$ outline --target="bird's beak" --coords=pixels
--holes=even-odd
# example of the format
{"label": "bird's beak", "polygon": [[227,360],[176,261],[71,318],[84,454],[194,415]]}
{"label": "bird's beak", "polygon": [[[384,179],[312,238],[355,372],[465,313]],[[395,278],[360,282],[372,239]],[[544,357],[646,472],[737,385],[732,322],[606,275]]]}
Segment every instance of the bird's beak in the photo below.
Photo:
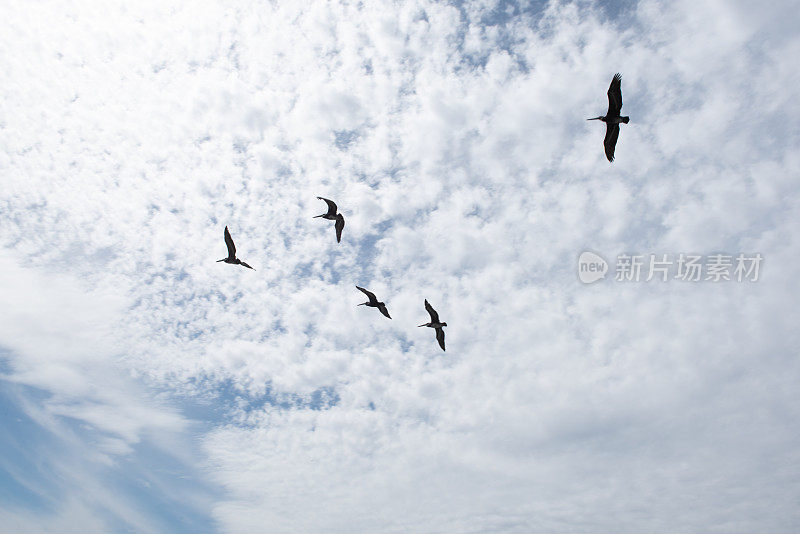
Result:
{"label": "bird's beak", "polygon": [[421,324],[423,325],[418,325],[418,327],[423,327],[428,325],[425,324]]}
{"label": "bird's beak", "polygon": [[323,215],[316,215],[318,216],[314,216],[313,218],[323,217]]}
{"label": "bird's beak", "polygon": [[217,262],[222,262],[226,260],[224,259],[220,259],[222,260],[217,260]]}
{"label": "bird's beak", "polygon": [[603,117],[596,117],[594,118],[590,118],[586,120],[598,120]]}
{"label": "bird's beak", "polygon": [[367,304],[365,303],[361,303],[359,304],[357,305],[359,306]]}

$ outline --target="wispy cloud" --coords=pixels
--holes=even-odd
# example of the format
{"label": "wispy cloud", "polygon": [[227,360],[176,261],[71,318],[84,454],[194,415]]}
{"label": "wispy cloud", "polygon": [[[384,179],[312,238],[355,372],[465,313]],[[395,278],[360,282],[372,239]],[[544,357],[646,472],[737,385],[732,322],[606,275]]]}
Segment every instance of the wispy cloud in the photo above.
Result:
{"label": "wispy cloud", "polygon": [[[0,269],[5,274],[0,284],[0,335],[4,348],[3,396],[0,401],[3,410],[5,433],[0,487],[6,487],[11,503],[1,511],[7,529],[32,532],[102,532],[122,530],[149,531],[171,530],[194,531],[191,526],[208,531],[214,527],[204,512],[213,495],[209,486],[202,487],[203,471],[196,466],[200,457],[191,440],[191,431],[198,432],[176,409],[157,399],[118,362],[125,341],[114,332],[124,322],[126,303],[117,294],[87,289],[85,284],[68,275],[21,267],[4,253],[0,255]],[[167,509],[175,508],[191,520],[176,521],[177,514]]]}
{"label": "wispy cloud", "polygon": [[[141,457],[137,476],[169,486],[172,472],[153,475],[141,446],[152,446],[223,491],[208,508],[205,494],[180,493],[174,500],[214,515],[205,525],[228,532],[367,531],[443,532],[797,530],[797,385],[798,205],[798,74],[789,61],[800,48],[795,10],[787,1],[757,9],[746,3],[639,2],[599,7],[583,2],[248,3],[197,6],[175,0],[101,9],[69,4],[6,6],[0,67],[11,82],[0,87],[4,188],[0,196],[1,283],[0,344],[10,352],[7,379],[46,394],[19,406],[22,413],[69,445],[63,458],[90,442],[94,465]],[[587,248],[611,255],[623,252],[759,252],[766,258],[762,278],[754,284],[581,284],[575,275],[575,258]],[[61,499],[58,509],[67,523],[104,507],[120,522],[143,530],[163,528],[165,518],[139,500]],[[613,165],[604,160],[601,125],[584,120],[605,111],[607,83],[620,71],[628,124],[622,130]],[[328,223],[311,219],[321,210],[317,195],[335,199],[348,222],[339,246]],[[448,351],[443,354],[423,323],[427,297],[448,323]],[[226,224],[254,272],[220,263]],[[387,301],[393,321],[359,307],[358,283]],[[197,434],[205,461],[178,452]],[[74,480],[98,482],[97,473],[82,463]],[[8,506],[18,524],[37,524],[34,517]],[[90,441],[75,425],[95,431]],[[95,530],[115,529],[105,518]]]}

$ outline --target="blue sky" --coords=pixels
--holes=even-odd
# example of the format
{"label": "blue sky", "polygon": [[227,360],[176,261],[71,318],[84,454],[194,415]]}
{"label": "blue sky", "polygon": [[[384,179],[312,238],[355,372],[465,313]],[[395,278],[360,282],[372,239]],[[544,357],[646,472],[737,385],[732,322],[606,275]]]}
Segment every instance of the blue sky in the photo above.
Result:
{"label": "blue sky", "polygon": [[[0,531],[5,532],[796,532],[800,521],[798,312],[798,132],[800,75],[788,59],[800,52],[796,10],[791,3],[579,2],[274,2],[194,3],[162,0],[131,5],[23,4],[0,7],[0,65],[7,78],[0,90],[0,426]],[[587,249],[613,261],[618,254],[759,253],[764,257],[760,279],[751,283],[580,283],[576,258]],[[603,155],[603,124],[585,121],[606,111],[608,83],[620,71],[626,116],[613,165]],[[336,200],[347,222],[339,245],[330,222],[312,218],[326,210],[318,195]],[[447,353],[438,349],[423,303],[427,298],[447,323]],[[225,225],[253,271],[221,263]],[[363,306],[359,284],[387,302],[392,321]]]}
{"label": "blue sky", "polygon": [[[184,495],[203,492],[206,500],[214,496],[214,489],[198,477],[193,466],[184,465],[168,454],[146,442],[135,445],[122,461],[112,467],[94,465],[84,454],[83,446],[95,447],[99,439],[96,432],[77,419],[63,418],[60,431],[69,435],[70,439],[49,431],[47,427],[29,416],[30,405],[47,404],[48,392],[4,382],[0,406],[3,429],[2,455],[3,463],[0,469],[0,495],[5,507],[41,526],[51,523],[53,527],[79,530],[84,525],[76,523],[70,525],[52,521],[72,495],[81,494],[85,489],[80,483],[80,476],[87,476],[100,485],[99,489],[127,502],[130,507],[147,517],[147,522],[138,524],[127,521],[105,506],[99,505],[91,509],[91,515],[106,530],[116,532],[151,530],[166,532],[216,532],[211,515],[184,501]],[[14,531],[13,520],[7,527],[9,532]],[[71,466],[68,474],[64,469],[65,463]]]}

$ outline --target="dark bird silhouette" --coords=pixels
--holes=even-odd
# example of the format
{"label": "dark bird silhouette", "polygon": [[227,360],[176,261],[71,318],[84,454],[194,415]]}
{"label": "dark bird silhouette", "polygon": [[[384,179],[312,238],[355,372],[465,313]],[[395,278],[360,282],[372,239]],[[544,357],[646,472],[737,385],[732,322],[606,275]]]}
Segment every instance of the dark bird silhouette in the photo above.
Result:
{"label": "dark bird silhouette", "polygon": [[384,302],[379,302],[374,294],[367,290],[361,287],[357,286],[355,287],[364,293],[368,297],[369,301],[364,303],[358,304],[358,306],[365,305],[369,307],[373,307],[378,308],[381,313],[388,318],[391,319],[391,318]]}
{"label": "dark bird silhouette", "polygon": [[445,336],[443,327],[447,326],[447,322],[440,322],[438,314],[429,303],[426,299],[425,302],[425,307],[431,318],[431,322],[419,325],[420,328],[424,326],[434,328],[436,331],[436,338],[442,350],[445,351]]}
{"label": "dark bird silhouette", "polygon": [[604,146],[607,159],[611,162],[614,160],[614,154],[620,128],[618,124],[623,123],[627,124],[629,121],[629,116],[620,116],[621,108],[623,104],[621,90],[621,75],[618,73],[614,75],[607,93],[609,104],[606,115],[588,119],[586,120],[600,120],[606,123],[606,134],[604,140]]}
{"label": "dark bird silhouette", "polygon": [[325,201],[328,207],[327,213],[313,217],[316,218],[322,218],[335,221],[335,229],[338,244],[341,240],[341,236],[345,223],[344,218],[341,213],[337,213],[337,205],[331,200],[321,197],[316,197],[319,199]]}
{"label": "dark bird silhouette", "polygon": [[236,258],[236,249],[233,241],[230,234],[227,225],[224,231],[224,237],[225,241],[228,251],[228,257],[216,261],[219,262],[224,262],[230,264],[236,264],[241,265],[247,268],[256,270],[246,263]]}

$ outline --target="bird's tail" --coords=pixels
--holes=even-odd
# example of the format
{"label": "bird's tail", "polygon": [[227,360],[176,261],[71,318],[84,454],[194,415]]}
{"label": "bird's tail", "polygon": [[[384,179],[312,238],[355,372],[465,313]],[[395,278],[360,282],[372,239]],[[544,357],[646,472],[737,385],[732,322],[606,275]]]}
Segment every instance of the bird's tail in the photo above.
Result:
{"label": "bird's tail", "polygon": [[620,119],[622,122],[623,123],[628,124],[629,120],[629,117],[627,116],[622,116],[624,117],[620,117]]}

